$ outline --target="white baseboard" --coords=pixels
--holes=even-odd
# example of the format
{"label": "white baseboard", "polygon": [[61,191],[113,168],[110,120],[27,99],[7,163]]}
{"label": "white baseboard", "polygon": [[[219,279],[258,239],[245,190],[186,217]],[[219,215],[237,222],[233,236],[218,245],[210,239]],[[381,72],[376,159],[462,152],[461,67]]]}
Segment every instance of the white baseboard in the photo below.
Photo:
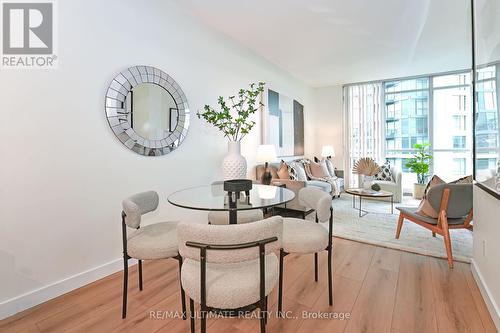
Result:
{"label": "white baseboard", "polygon": [[[109,275],[119,271],[123,269],[123,259],[120,258],[99,266],[74,275],[51,284],[16,297],[7,300],[0,303],[0,320],[8,317],[54,298],[90,283]],[[137,262],[133,259],[129,260],[129,265],[133,265]]]}
{"label": "white baseboard", "polygon": [[479,288],[487,307],[496,327],[497,331],[500,331],[500,312],[499,308],[494,299],[487,285],[486,284],[482,275],[474,260],[475,259],[471,259],[471,270],[474,278]]}

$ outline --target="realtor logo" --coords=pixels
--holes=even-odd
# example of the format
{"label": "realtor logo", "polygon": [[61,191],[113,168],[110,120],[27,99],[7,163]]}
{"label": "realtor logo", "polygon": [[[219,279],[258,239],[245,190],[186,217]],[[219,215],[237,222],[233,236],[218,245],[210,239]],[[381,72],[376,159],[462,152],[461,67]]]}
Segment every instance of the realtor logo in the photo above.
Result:
{"label": "realtor logo", "polygon": [[23,3],[25,2],[5,1],[2,4],[2,68],[54,68],[56,63],[57,58],[54,53],[54,3],[50,1]]}

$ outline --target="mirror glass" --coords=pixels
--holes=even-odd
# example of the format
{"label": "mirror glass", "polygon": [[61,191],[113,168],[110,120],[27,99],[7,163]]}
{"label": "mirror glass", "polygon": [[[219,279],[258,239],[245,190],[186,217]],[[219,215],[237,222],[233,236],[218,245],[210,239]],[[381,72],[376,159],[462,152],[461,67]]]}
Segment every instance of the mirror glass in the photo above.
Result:
{"label": "mirror glass", "polygon": [[143,83],[133,88],[127,96],[128,122],[131,128],[140,136],[149,140],[160,140],[170,135],[175,129],[177,125],[178,109],[175,101],[168,91],[156,84],[150,83]]}
{"label": "mirror glass", "polygon": [[129,149],[139,154],[149,156],[158,156],[168,154],[179,146],[186,137],[189,125],[189,117],[190,113],[186,96],[174,79],[160,69],[149,66],[135,66],[127,69],[115,76],[106,93],[106,102],[105,109],[108,122],[116,137]]}
{"label": "mirror glass", "polygon": [[475,24],[475,74],[476,92],[475,115],[475,178],[479,186],[500,199],[500,110],[498,106],[500,101],[500,95],[498,89],[500,82],[500,22],[498,18],[500,14],[500,0],[474,0]]}

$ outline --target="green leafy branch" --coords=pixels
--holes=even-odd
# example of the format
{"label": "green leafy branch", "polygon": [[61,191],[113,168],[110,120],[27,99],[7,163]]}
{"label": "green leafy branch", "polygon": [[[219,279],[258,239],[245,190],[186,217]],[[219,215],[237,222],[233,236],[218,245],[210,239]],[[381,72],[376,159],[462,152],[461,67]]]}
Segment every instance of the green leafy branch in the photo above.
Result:
{"label": "green leafy branch", "polygon": [[203,119],[217,128],[229,139],[235,141],[240,141],[249,133],[256,123],[249,119],[251,115],[255,114],[259,108],[265,105],[260,100],[260,96],[264,89],[265,82],[250,83],[249,89],[240,89],[236,96],[230,96],[226,99],[220,95],[218,99],[219,111],[206,104],[202,112],[198,111],[197,116]]}

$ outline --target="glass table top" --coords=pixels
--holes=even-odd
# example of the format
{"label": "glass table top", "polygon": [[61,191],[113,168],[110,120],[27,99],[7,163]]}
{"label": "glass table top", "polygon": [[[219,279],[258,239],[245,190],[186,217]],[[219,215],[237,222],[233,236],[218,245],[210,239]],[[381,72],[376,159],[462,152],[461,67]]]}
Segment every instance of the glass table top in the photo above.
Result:
{"label": "glass table top", "polygon": [[236,204],[234,209],[229,207],[229,200],[228,193],[223,190],[223,184],[218,184],[214,185],[207,185],[184,189],[173,193],[168,198],[168,202],[176,206],[190,209],[214,211],[245,210],[270,207],[286,203],[294,199],[295,195],[293,191],[280,187],[256,184],[253,184],[248,196],[243,192],[240,192],[240,198],[234,200]]}

